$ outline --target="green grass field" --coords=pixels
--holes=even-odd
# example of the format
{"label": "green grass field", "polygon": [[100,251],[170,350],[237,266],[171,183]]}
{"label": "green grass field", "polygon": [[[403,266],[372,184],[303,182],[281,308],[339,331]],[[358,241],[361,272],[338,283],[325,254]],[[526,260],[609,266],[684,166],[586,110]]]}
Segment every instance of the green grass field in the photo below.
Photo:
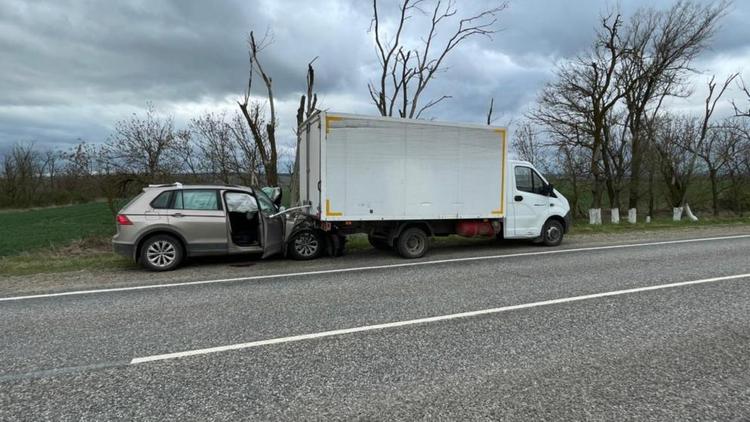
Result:
{"label": "green grass field", "polygon": [[30,251],[64,245],[76,240],[87,239],[93,237],[102,237],[113,236],[115,229],[115,223],[106,203],[96,202],[69,206],[19,211],[10,211],[0,212],[0,257],[16,255]]}
{"label": "green grass field", "polygon": [[[115,255],[111,251],[109,241],[115,230],[113,218],[105,202],[92,203],[50,208],[15,211],[0,211],[0,276],[21,275],[45,272],[54,272],[101,268],[105,269],[133,267],[133,263],[126,259]],[[618,225],[606,224],[599,226],[590,226],[584,221],[576,221],[570,234],[635,232],[636,231],[669,229],[711,225],[731,225],[750,224],[750,218],[728,217],[712,218],[701,212],[701,220],[696,223],[688,221],[673,222],[666,215],[647,225],[643,222],[633,225],[623,222]],[[365,236],[360,235],[351,237],[346,248],[351,251],[371,248]],[[470,244],[478,240],[451,236],[435,239],[435,243],[455,245]]]}

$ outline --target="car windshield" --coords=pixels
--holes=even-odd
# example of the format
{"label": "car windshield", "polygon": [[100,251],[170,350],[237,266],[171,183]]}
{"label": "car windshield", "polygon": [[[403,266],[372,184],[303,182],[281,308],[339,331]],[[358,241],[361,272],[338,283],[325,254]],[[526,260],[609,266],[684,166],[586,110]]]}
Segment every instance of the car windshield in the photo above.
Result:
{"label": "car windshield", "polygon": [[269,197],[260,189],[254,189],[254,193],[259,203],[261,210],[265,212],[269,212],[274,213],[278,211],[277,207]]}

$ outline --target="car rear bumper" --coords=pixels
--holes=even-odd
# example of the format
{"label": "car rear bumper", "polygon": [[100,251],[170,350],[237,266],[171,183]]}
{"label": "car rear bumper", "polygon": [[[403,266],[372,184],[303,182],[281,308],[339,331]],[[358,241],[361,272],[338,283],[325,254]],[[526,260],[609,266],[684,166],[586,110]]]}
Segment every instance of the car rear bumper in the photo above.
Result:
{"label": "car rear bumper", "polygon": [[122,243],[113,241],[112,245],[114,253],[124,256],[131,259],[134,259],[134,255],[135,247],[133,244]]}

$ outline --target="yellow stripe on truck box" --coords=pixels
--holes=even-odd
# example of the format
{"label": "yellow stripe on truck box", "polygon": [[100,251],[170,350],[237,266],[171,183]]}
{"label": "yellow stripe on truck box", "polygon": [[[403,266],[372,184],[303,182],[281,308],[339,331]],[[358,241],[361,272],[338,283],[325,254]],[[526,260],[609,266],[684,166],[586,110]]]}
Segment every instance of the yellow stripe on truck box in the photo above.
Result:
{"label": "yellow stripe on truck box", "polygon": [[498,215],[504,215],[505,186],[505,175],[506,171],[505,167],[506,163],[506,155],[507,151],[506,144],[506,129],[499,129],[499,128],[494,131],[499,133],[501,137],[502,165],[501,172],[501,194],[500,205],[499,209],[493,210],[491,214]]}
{"label": "yellow stripe on truck box", "polygon": [[326,216],[342,216],[343,214],[342,212],[338,212],[334,211],[331,210],[330,201],[329,199],[326,199]]}

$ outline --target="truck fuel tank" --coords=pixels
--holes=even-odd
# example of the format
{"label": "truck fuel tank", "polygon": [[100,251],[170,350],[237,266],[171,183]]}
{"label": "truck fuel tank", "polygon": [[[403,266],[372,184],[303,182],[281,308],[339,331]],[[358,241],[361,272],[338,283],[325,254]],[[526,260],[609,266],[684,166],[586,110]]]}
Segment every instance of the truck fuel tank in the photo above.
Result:
{"label": "truck fuel tank", "polygon": [[465,237],[488,237],[486,238],[494,237],[496,233],[492,223],[488,221],[478,220],[463,220],[456,223],[456,234]]}

